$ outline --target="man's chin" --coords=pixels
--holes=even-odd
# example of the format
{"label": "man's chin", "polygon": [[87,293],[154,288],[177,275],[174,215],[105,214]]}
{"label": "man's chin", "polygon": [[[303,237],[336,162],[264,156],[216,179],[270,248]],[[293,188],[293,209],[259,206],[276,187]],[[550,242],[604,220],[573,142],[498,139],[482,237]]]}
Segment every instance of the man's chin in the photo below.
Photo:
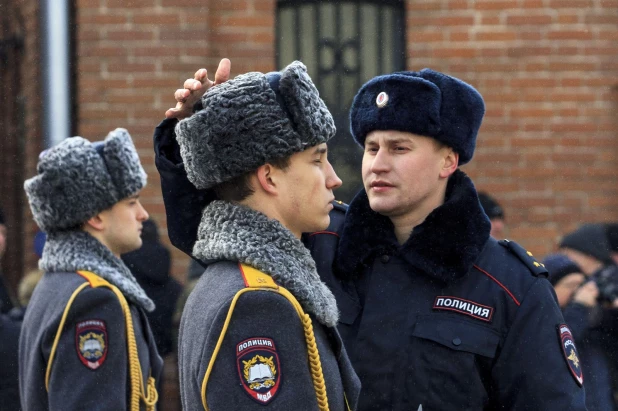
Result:
{"label": "man's chin", "polygon": [[388,216],[394,211],[394,208],[392,204],[390,204],[382,199],[369,199],[369,204],[371,209],[376,212],[383,215]]}

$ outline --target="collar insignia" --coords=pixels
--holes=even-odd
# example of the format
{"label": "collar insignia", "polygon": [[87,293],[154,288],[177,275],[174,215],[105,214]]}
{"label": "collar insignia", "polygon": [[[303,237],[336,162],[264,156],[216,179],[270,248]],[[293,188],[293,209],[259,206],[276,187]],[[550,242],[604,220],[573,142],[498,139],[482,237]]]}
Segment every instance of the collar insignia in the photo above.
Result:
{"label": "collar insignia", "polygon": [[583,374],[579,357],[570,329],[566,324],[560,324],[558,327],[558,332],[562,349],[562,351],[568,367],[571,373],[579,386],[583,386]]}
{"label": "collar insignia", "polygon": [[93,319],[80,322],[76,325],[75,334],[75,340],[78,357],[83,364],[88,368],[92,370],[98,369],[105,361],[108,351],[108,339],[105,322]]}
{"label": "collar insignia", "polygon": [[275,397],[278,392],[281,385],[281,369],[278,354],[273,340],[268,338],[260,337],[255,337],[243,341],[237,344],[236,350],[237,358],[237,367],[242,386],[247,394],[254,400],[260,404],[265,405],[271,402]]}

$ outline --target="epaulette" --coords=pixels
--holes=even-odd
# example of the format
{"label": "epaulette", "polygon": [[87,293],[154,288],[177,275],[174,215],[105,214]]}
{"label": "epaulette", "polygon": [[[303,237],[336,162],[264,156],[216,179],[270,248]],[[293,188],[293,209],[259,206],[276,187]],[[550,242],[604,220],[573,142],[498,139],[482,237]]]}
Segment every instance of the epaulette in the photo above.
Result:
{"label": "epaulette", "polygon": [[542,275],[546,277],[548,276],[548,272],[544,265],[536,260],[531,252],[527,251],[521,246],[515,242],[504,239],[497,242],[506,248],[521,260],[530,270],[534,276]]}
{"label": "epaulette", "polygon": [[332,203],[334,207],[334,209],[345,212],[347,212],[349,205],[339,200],[334,200]]}

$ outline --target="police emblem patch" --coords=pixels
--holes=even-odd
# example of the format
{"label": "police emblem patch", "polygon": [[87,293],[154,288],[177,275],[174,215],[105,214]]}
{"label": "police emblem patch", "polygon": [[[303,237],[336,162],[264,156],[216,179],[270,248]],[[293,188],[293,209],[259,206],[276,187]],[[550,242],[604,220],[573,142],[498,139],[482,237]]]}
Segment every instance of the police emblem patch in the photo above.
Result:
{"label": "police emblem patch", "polygon": [[563,353],[569,369],[579,386],[583,386],[583,374],[577,350],[569,327],[565,324],[560,324],[558,327],[558,332]]}
{"label": "police emblem patch", "polygon": [[260,337],[254,337],[238,343],[236,348],[238,373],[243,387],[245,391],[252,399],[261,404],[265,405],[269,403],[274,399],[280,388],[281,384],[281,369],[278,354],[273,340],[268,338]]}
{"label": "police emblem patch", "polygon": [[92,370],[98,369],[105,361],[108,350],[108,340],[105,322],[98,320],[87,320],[77,323],[75,330],[75,338],[77,353],[80,360],[86,367]]}

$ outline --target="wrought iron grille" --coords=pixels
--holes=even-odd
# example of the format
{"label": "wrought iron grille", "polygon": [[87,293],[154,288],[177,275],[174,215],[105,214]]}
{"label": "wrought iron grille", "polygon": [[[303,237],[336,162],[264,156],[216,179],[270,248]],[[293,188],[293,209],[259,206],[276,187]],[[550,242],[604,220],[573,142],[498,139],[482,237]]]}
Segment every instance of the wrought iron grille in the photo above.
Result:
{"label": "wrought iron grille", "polygon": [[359,0],[355,1],[335,0],[279,0],[277,4],[276,53],[276,65],[280,68],[297,59],[304,63],[334,118],[337,126],[337,136],[329,145],[329,156],[344,184],[336,196],[348,202],[362,185],[360,175],[360,166],[362,151],[354,142],[349,132],[349,109],[354,96],[362,84],[377,75],[405,69],[405,10],[403,1],[391,0]]}

